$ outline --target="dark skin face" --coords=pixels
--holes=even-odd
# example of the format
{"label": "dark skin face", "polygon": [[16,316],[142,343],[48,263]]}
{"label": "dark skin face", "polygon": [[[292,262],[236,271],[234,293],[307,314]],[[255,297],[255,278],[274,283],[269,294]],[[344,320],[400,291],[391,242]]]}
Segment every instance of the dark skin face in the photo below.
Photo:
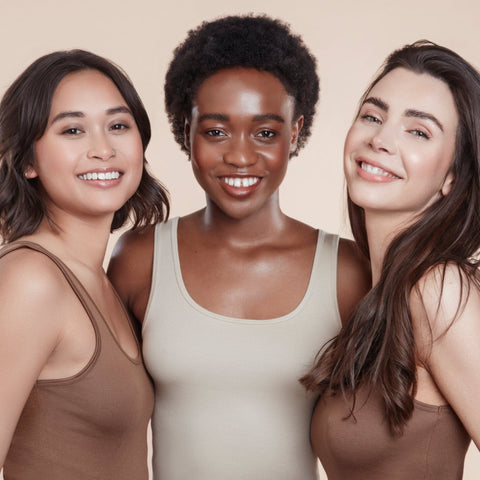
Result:
{"label": "dark skin face", "polygon": [[260,214],[268,222],[272,220],[272,211],[278,210],[278,189],[286,173],[290,154],[295,150],[297,139],[303,123],[303,117],[294,119],[295,101],[285,90],[281,82],[271,74],[251,69],[237,69],[221,71],[205,80],[199,87],[189,119],[185,122],[186,146],[189,151],[194,175],[207,196],[207,208],[213,209],[224,215],[240,221],[247,220]]}
{"label": "dark skin face", "polygon": [[[197,180],[206,193],[206,207],[180,219],[178,229],[178,247],[183,280],[190,295],[199,305],[215,313],[238,318],[259,319],[275,318],[290,313],[301,301],[308,286],[317,240],[317,230],[285,215],[279,207],[278,189],[286,173],[290,155],[294,150],[304,117],[294,118],[294,99],[288,95],[281,82],[271,74],[253,69],[236,68],[221,71],[206,79],[200,86],[193,103],[192,112],[185,122],[186,146],[190,153],[192,168]],[[127,234],[120,242],[114,254],[109,270],[110,277],[136,317],[142,321],[148,299],[150,284],[153,234],[147,231],[142,234]],[[339,281],[344,285],[342,274],[347,276],[349,293],[339,288],[340,310],[343,318],[366,290],[368,281],[352,243],[342,241],[339,250]],[[352,290],[352,276],[358,280]],[[146,259],[138,263],[138,254]],[[132,269],[139,272],[131,276]],[[137,258],[135,263],[127,258]]]}

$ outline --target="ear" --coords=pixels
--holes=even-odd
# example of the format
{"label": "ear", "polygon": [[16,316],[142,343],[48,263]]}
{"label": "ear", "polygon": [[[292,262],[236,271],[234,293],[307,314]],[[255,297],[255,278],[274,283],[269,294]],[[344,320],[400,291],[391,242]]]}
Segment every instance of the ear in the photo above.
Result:
{"label": "ear", "polygon": [[36,178],[38,175],[38,174],[33,166],[28,166],[24,173],[25,178],[30,179]]}
{"label": "ear", "polygon": [[442,196],[444,196],[448,195],[451,189],[454,178],[453,172],[449,172],[446,177],[442,186],[441,191]]}
{"label": "ear", "polygon": [[302,114],[293,124],[292,127],[292,134],[290,142],[290,153],[291,155],[296,152],[298,142],[298,138],[301,130],[303,126],[304,118]]}
{"label": "ear", "polygon": [[189,153],[190,153],[190,122],[188,118],[184,118],[184,146]]}

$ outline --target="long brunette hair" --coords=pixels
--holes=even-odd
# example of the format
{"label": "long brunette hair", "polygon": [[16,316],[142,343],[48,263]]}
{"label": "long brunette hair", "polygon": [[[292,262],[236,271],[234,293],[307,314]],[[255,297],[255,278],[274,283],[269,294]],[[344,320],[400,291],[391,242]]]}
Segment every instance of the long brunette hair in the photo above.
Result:
{"label": "long brunette hair", "polygon": [[[365,92],[360,105],[377,83],[395,68],[404,68],[419,74],[428,74],[446,83],[451,91],[459,116],[454,157],[451,168],[454,177],[450,192],[430,206],[407,228],[396,236],[386,252],[379,281],[360,303],[339,335],[325,345],[318,355],[315,367],[300,380],[306,388],[324,393],[341,393],[345,399],[351,398],[350,414],[354,416],[355,392],[360,386],[374,389],[383,397],[385,415],[392,434],[401,434],[413,411],[416,388],[416,367],[419,361],[416,353],[409,301],[411,292],[426,273],[437,267],[444,272],[447,265],[457,265],[460,276],[467,279],[466,285],[479,284],[476,276],[479,262],[476,258],[480,245],[480,73],[456,53],[446,48],[427,41],[419,41],[393,52],[387,59],[379,74]],[[348,198],[349,217],[353,235],[364,254],[369,257],[367,237],[363,210]],[[468,295],[468,287],[462,291],[459,308]]]}
{"label": "long brunette hair", "polygon": [[[0,234],[4,242],[11,242],[22,236],[33,233],[48,215],[38,188],[38,179],[27,180],[23,174],[33,162],[35,143],[45,132],[54,94],[60,81],[69,74],[85,70],[96,70],[108,77],[115,84],[131,111],[140,133],[144,154],[151,136],[150,122],[144,106],[133,85],[125,73],[111,61],[87,51],[81,50],[52,52],[37,59],[20,75],[6,91],[0,103]],[[168,193],[158,180],[149,174],[146,168],[146,160],[144,155],[144,164],[140,184],[135,193],[114,215],[111,230],[119,228],[131,217],[135,229],[167,219],[169,212]]]}

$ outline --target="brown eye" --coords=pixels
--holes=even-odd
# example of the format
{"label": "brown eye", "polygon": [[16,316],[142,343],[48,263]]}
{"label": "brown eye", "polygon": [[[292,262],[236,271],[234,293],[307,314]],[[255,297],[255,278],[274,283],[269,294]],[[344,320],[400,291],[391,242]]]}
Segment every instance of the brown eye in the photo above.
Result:
{"label": "brown eye", "polygon": [[71,136],[77,135],[81,133],[81,130],[77,128],[73,127],[66,129],[63,132],[62,130],[62,134],[67,135],[73,135]]}
{"label": "brown eye", "polygon": [[207,130],[206,134],[210,136],[224,136],[225,134],[219,130],[217,129]]}
{"label": "brown eye", "polygon": [[270,130],[263,130],[256,135],[265,138],[271,138],[277,135],[276,134],[276,133]]}

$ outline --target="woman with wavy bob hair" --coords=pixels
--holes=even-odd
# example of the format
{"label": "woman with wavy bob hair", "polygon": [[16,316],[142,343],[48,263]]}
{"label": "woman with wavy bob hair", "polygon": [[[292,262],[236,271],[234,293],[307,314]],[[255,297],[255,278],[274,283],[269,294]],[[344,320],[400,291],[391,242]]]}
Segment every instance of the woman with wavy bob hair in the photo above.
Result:
{"label": "woman with wavy bob hair", "polygon": [[480,238],[480,78],[478,71],[453,51],[427,41],[419,41],[393,52],[387,59],[383,68],[361,99],[359,110],[345,141],[344,163],[351,227],[358,244],[371,261],[373,288],[355,310],[341,333],[323,348],[312,371],[301,380],[306,387],[321,394],[312,418],[311,437],[314,448],[330,479],[400,479],[423,478],[439,480],[462,478],[464,458],[471,437],[480,447],[480,417],[477,401],[480,391],[480,322],[480,287],[478,274]]}
{"label": "woman with wavy bob hair", "polygon": [[[47,126],[51,103],[56,87],[66,75],[85,70],[97,70],[112,80],[125,100],[132,113],[140,134],[144,153],[152,136],[149,118],[141,100],[128,77],[116,65],[101,57],[86,51],[74,50],[56,52],[43,56],[30,65],[4,95],[0,111],[0,212],[0,234],[4,242],[12,241],[23,235],[31,234],[48,214],[40,194],[38,182],[27,179],[23,173],[33,162],[35,141],[42,136]],[[131,215],[134,228],[161,221],[168,215],[168,200],[165,189],[146,170],[146,158],[144,164],[140,185],[134,195],[115,213],[111,227],[112,231],[123,226]]]}
{"label": "woman with wavy bob hair", "polygon": [[150,123],[143,104],[128,77],[113,63],[90,52],[74,50],[51,53],[36,60],[18,77],[6,92],[0,104],[0,232],[4,245],[0,252],[0,382],[2,386],[0,417],[0,462],[6,480],[38,478],[83,480],[87,478],[148,479],[146,430],[153,406],[153,387],[143,365],[140,347],[133,324],[103,270],[104,257],[111,230],[122,227],[130,217],[135,230],[167,219],[169,206],[166,190],[147,171],[144,153],[150,138]]}

